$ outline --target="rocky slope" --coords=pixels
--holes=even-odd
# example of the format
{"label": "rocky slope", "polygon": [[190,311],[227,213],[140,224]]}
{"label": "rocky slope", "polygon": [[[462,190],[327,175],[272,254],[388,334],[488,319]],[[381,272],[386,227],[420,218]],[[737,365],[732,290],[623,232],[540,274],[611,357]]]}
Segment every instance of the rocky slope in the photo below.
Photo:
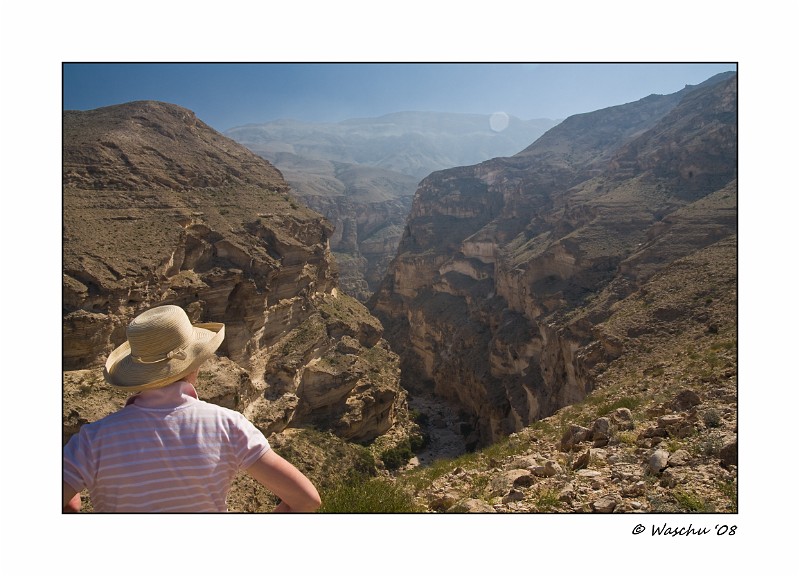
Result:
{"label": "rocky slope", "polygon": [[645,286],[617,303],[601,329],[620,342],[619,356],[593,381],[593,389],[582,401],[561,409],[474,453],[406,470],[395,479],[424,512],[587,512],[596,513],[679,512],[737,512],[738,504],[737,278],[735,237],[729,236],[665,265]]}
{"label": "rocky slope", "polygon": [[403,112],[376,118],[353,119],[334,124],[308,123],[284,120],[233,128],[225,134],[243,144],[279,168],[292,188],[292,193],[313,209],[324,215],[335,227],[329,242],[339,265],[341,289],[365,302],[378,286],[396,252],[416,186],[423,177],[436,170],[473,163],[497,156],[512,154],[522,149],[556,123],[549,120],[524,121],[508,117],[506,127],[492,129],[489,116],[461,114]]}
{"label": "rocky slope", "polygon": [[125,340],[125,327],[134,316],[150,307],[167,303],[184,306],[193,321],[218,321],[226,323],[226,337],[216,359],[207,365],[198,387],[202,398],[243,411],[269,435],[293,427],[314,426],[348,440],[367,442],[402,427],[407,420],[405,394],[399,386],[398,361],[383,339],[383,327],[361,304],[338,290],[336,269],[328,244],[333,228],[322,216],[290,198],[289,188],[279,171],[260,157],[208,127],[189,110],[160,102],[134,102],[85,112],[63,112],[63,313],[64,441],[82,425],[121,407],[123,397],[102,384],[101,367],[108,352]]}
{"label": "rocky slope", "polygon": [[667,300],[656,309],[646,309],[649,321],[622,332],[608,324],[627,298],[646,300],[657,277],[679,291],[684,278],[670,275],[679,261],[716,246],[725,257],[727,279],[735,278],[736,228],[736,78],[728,73],[668,96],[653,95],[637,102],[570,117],[519,154],[433,174],[420,183],[395,261],[369,306],[383,322],[393,348],[401,354],[404,387],[413,391],[432,391],[455,402],[474,416],[473,446],[490,444],[586,397],[599,384],[601,375],[615,362],[640,351],[628,347],[631,338],[662,329],[674,331],[679,320],[693,316],[710,331],[735,324],[735,314],[711,320],[705,307],[706,298],[716,298],[729,286],[700,276],[695,298]]}

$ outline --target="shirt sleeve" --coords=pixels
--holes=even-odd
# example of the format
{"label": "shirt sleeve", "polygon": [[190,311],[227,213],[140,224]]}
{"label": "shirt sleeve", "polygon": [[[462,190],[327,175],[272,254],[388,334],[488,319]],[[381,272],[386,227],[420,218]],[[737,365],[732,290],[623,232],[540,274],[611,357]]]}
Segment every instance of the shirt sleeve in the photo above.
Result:
{"label": "shirt sleeve", "polygon": [[63,481],[70,485],[77,492],[89,487],[90,480],[93,476],[90,449],[87,437],[83,429],[72,436],[63,450],[62,477]]}
{"label": "shirt sleeve", "polygon": [[239,413],[237,428],[240,434],[238,457],[239,461],[239,468],[244,469],[248,468],[264,455],[271,448],[264,434],[244,416]]}

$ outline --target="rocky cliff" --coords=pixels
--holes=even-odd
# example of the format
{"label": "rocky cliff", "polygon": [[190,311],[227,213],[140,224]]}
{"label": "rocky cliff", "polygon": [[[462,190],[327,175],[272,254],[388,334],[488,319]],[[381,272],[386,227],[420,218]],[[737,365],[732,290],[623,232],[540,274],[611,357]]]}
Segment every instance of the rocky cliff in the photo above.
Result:
{"label": "rocky cliff", "polygon": [[380,283],[397,248],[418,180],[401,173],[373,167],[300,157],[289,153],[281,153],[274,156],[273,162],[280,167],[291,187],[291,194],[322,215],[335,227],[329,239],[331,249],[338,265],[340,289],[364,303]]}
{"label": "rocky cliff", "polygon": [[[477,432],[472,443],[490,443],[585,397],[596,385],[599,376],[613,361],[633,352],[626,340],[645,331],[670,331],[676,320],[694,316],[714,331],[735,322],[735,318],[711,318],[703,303],[731,286],[699,285],[692,300],[678,299],[656,310],[640,310],[650,321],[630,334],[605,324],[623,302],[631,298],[645,299],[654,277],[680,288],[682,275],[668,276],[675,263],[713,245],[732,257],[724,262],[735,262],[737,138],[736,77],[726,73],[672,95],[653,95],[637,102],[570,117],[517,155],[432,174],[420,183],[395,260],[369,306],[384,323],[392,348],[400,352],[404,386],[411,390],[431,390],[458,403],[474,415]],[[736,279],[734,268],[725,277]]]}
{"label": "rocky cliff", "polygon": [[200,380],[200,397],[243,411],[269,435],[289,427],[314,426],[349,440],[368,441],[388,431],[405,413],[405,395],[399,386],[398,361],[383,339],[382,325],[358,302],[338,291],[336,267],[328,246],[334,228],[321,215],[294,201],[280,172],[263,159],[202,123],[190,110],[159,102],[136,102],[84,112],[66,111],[63,116],[63,317],[64,421],[65,439],[81,425],[120,407],[119,395],[103,386],[100,368],[109,352],[125,340],[125,327],[134,316],[153,305],[176,304],[185,308],[193,321],[217,321],[226,323],[226,338],[218,352],[220,358],[210,362]]}

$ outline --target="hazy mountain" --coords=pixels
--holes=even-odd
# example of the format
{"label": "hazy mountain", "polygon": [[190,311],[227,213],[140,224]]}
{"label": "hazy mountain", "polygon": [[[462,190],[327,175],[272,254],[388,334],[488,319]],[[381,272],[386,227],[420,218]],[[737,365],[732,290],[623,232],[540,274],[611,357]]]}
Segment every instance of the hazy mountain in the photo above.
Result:
{"label": "hazy mountain", "polygon": [[526,121],[513,117],[505,117],[507,124],[502,130],[492,130],[490,116],[482,115],[424,112],[400,112],[376,118],[351,119],[336,123],[311,123],[287,120],[231,128],[225,134],[265,158],[275,162],[278,153],[287,152],[311,159],[320,159],[382,168],[410,176],[418,181],[435,170],[476,163],[493,157],[512,155],[527,147],[548,129],[557,124],[554,120],[541,119]]}
{"label": "hazy mountain", "polygon": [[493,157],[511,155],[523,149],[557,122],[549,120],[523,121],[513,117],[419,112],[402,112],[375,118],[352,119],[337,123],[310,123],[282,120],[233,128],[225,134],[273,163],[282,173],[291,186],[294,194],[331,221],[335,230],[331,240],[331,247],[340,265],[340,284],[349,293],[364,301],[375,290],[396,250],[416,186],[421,179],[433,171],[482,161]]}

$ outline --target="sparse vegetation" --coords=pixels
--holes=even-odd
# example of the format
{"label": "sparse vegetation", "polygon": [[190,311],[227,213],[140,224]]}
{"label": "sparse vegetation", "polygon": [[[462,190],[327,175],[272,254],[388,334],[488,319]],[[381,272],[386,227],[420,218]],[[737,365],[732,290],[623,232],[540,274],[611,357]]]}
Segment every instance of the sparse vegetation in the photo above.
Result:
{"label": "sparse vegetation", "polygon": [[399,484],[383,478],[371,478],[350,483],[344,483],[325,491],[321,495],[323,504],[319,511],[325,513],[392,513],[415,512],[421,511],[414,501],[411,495]]}
{"label": "sparse vegetation", "polygon": [[721,449],[723,440],[721,434],[716,431],[713,431],[701,434],[693,445],[693,450],[695,454],[704,457],[718,457]]}
{"label": "sparse vegetation", "polygon": [[720,412],[714,408],[708,410],[703,413],[703,421],[706,426],[710,428],[716,428],[721,425],[722,419]]}
{"label": "sparse vegetation", "polygon": [[738,488],[735,480],[731,479],[719,483],[718,487],[720,491],[728,500],[728,512],[738,512]]}
{"label": "sparse vegetation", "polygon": [[642,399],[629,396],[621,398],[614,401],[609,404],[605,404],[597,409],[597,416],[600,417],[605,416],[613,412],[619,408],[627,408],[633,411],[642,403]]}
{"label": "sparse vegetation", "polygon": [[536,490],[534,497],[534,504],[537,512],[553,512],[557,511],[561,508],[561,504],[558,493],[554,488],[545,488]]}
{"label": "sparse vegetation", "polygon": [[673,490],[673,496],[678,505],[683,511],[692,512],[716,512],[715,508],[702,497],[695,493],[688,490]]}

